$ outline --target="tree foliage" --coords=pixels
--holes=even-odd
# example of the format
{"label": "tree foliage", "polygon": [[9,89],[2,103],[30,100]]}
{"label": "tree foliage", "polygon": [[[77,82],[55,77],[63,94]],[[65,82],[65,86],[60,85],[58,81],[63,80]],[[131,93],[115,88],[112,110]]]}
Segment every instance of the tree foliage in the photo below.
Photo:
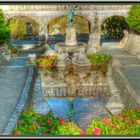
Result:
{"label": "tree foliage", "polygon": [[8,26],[4,16],[3,13],[2,9],[0,9],[0,45],[1,45],[9,41],[10,37],[10,35],[9,26]]}
{"label": "tree foliage", "polygon": [[128,29],[129,28],[127,22],[126,22],[124,17],[120,16],[112,16],[108,18],[102,23],[101,29],[102,31],[102,35],[107,35],[113,38],[121,38],[123,35],[123,31],[124,29]]}
{"label": "tree foliage", "polygon": [[139,34],[140,32],[140,5],[132,5],[132,6],[128,14],[128,18],[127,16],[126,20],[129,25],[131,30],[134,31],[134,32]]}

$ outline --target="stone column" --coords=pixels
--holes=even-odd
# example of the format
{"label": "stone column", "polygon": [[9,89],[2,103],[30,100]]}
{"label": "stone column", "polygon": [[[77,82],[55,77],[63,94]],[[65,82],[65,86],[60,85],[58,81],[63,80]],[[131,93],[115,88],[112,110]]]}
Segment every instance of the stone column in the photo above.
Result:
{"label": "stone column", "polygon": [[89,44],[89,48],[87,52],[87,54],[89,54],[96,53],[100,51],[100,44],[101,46],[100,39],[100,32],[101,28],[100,25],[101,27],[100,20],[97,13],[94,14],[96,15],[93,15],[94,18],[91,23],[91,31],[90,38],[88,44]]}
{"label": "stone column", "polygon": [[67,26],[66,29],[66,37],[65,44],[69,46],[73,46],[77,45],[76,34],[76,28],[73,24],[73,26]]}
{"label": "stone column", "polygon": [[100,22],[97,12],[94,16],[94,18],[91,23],[91,29],[90,40],[91,42],[89,43],[93,46],[91,47],[100,47],[100,32],[101,28],[100,25],[101,27]]}

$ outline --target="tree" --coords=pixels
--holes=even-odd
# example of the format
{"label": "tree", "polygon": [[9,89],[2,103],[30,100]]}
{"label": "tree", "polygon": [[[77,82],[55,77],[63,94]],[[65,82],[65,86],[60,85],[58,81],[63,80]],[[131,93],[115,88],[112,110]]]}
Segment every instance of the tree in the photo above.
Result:
{"label": "tree", "polygon": [[128,14],[128,18],[127,16],[126,21],[129,25],[130,29],[134,32],[139,34],[140,32],[140,5],[132,5],[132,6],[129,13]]}
{"label": "tree", "polygon": [[117,15],[113,16],[112,16],[106,19],[103,23],[101,27],[102,33],[104,35],[108,35],[110,37],[116,39],[114,38],[118,39],[116,38],[122,38],[123,35],[123,31],[124,29],[128,30],[129,28],[127,23],[124,17],[120,16],[115,16]]}
{"label": "tree", "polygon": [[10,37],[10,33],[9,26],[8,26],[4,16],[3,13],[2,9],[0,9],[0,45],[2,45],[7,42],[9,41]]}

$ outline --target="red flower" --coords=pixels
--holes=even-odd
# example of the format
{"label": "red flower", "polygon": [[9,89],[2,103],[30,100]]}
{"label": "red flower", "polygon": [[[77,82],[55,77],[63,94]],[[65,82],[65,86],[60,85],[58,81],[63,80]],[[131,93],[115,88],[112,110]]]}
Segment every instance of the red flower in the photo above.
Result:
{"label": "red flower", "polygon": [[48,64],[48,67],[51,68],[52,66],[52,64]]}
{"label": "red flower", "polygon": [[64,118],[63,117],[59,117],[58,120],[63,121],[64,121]]}
{"label": "red flower", "polygon": [[45,117],[45,115],[44,114],[40,114],[41,117]]}
{"label": "red flower", "polygon": [[21,133],[21,131],[18,131],[14,134],[16,135],[20,135]]}
{"label": "red flower", "polygon": [[51,58],[48,56],[47,55],[46,60],[49,60]]}
{"label": "red flower", "polygon": [[84,131],[81,129],[79,129],[80,133],[80,135],[84,135]]}
{"label": "red flower", "polygon": [[101,135],[101,129],[97,127],[98,128],[94,128],[92,132],[94,136],[95,135]]}
{"label": "red flower", "polygon": [[48,129],[50,130],[53,130],[54,128],[52,126]]}
{"label": "red flower", "polygon": [[17,124],[21,126],[21,125],[24,123],[20,122]]}
{"label": "red flower", "polygon": [[65,125],[65,121],[60,121],[61,126],[62,125]]}
{"label": "red flower", "polygon": [[32,131],[33,131],[33,128],[30,127],[29,130]]}
{"label": "red flower", "polygon": [[107,118],[103,120],[102,123],[104,124],[111,125],[110,119]]}
{"label": "red flower", "polygon": [[47,118],[46,123],[50,124],[52,122],[50,121],[52,120],[48,119]]}
{"label": "red flower", "polygon": [[130,121],[126,121],[125,124],[130,124]]}
{"label": "red flower", "polygon": [[25,112],[20,113],[23,115],[25,115]]}
{"label": "red flower", "polygon": [[114,126],[110,126],[114,129],[120,128],[120,126],[118,125],[112,125]]}

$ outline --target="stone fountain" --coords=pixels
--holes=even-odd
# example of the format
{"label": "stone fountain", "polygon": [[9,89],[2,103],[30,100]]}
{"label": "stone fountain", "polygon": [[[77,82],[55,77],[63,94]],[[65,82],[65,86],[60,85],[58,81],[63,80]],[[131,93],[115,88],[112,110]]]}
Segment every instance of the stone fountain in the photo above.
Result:
{"label": "stone fountain", "polygon": [[74,11],[75,11],[77,7],[78,6],[74,5],[71,10],[67,12],[68,18],[68,23],[66,29],[66,33],[65,42],[60,43],[56,44],[56,49],[58,58],[55,64],[55,68],[51,75],[42,75],[42,82],[43,96],[46,97],[61,97],[66,96],[70,97],[79,96],[95,96],[99,95],[101,96],[105,96],[109,95],[109,88],[107,82],[107,80],[101,73],[97,72],[91,70],[91,64],[89,60],[86,56],[86,52],[88,48],[88,44],[78,42],[76,38],[76,27],[73,22]]}
{"label": "stone fountain", "polygon": [[76,36],[77,35],[76,31],[76,27],[74,23],[73,22],[74,11],[75,11],[77,7],[75,4],[70,11],[69,10],[67,14],[68,18],[68,23],[66,29],[66,31],[65,42],[60,43],[56,44],[56,50],[58,53],[58,60],[56,66],[59,69],[67,69],[67,66],[70,65],[70,64],[75,66],[76,67],[83,67],[90,68],[91,65],[89,60],[87,58],[85,54],[87,50],[88,45],[86,43],[78,42]]}

